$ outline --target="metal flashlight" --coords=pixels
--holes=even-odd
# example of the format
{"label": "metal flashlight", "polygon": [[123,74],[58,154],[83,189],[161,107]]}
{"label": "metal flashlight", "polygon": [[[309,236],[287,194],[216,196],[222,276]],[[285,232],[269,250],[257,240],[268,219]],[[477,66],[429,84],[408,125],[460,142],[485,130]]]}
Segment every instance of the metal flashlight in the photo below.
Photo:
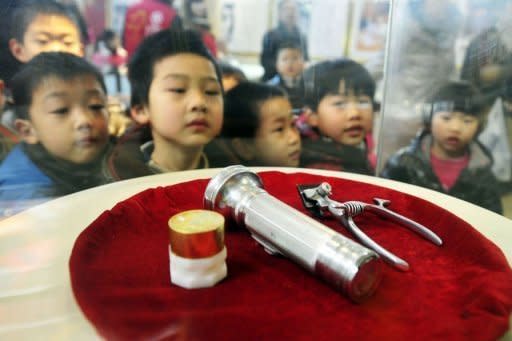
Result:
{"label": "metal flashlight", "polygon": [[347,238],[279,200],[264,190],[262,181],[256,173],[243,166],[237,165],[225,168],[208,183],[204,196],[204,208],[218,211],[227,218],[231,217],[240,225],[245,226],[250,232],[252,237],[271,254],[281,254],[291,259],[343,292],[352,300],[358,302],[371,295],[377,287],[381,276],[379,259],[375,252]]}

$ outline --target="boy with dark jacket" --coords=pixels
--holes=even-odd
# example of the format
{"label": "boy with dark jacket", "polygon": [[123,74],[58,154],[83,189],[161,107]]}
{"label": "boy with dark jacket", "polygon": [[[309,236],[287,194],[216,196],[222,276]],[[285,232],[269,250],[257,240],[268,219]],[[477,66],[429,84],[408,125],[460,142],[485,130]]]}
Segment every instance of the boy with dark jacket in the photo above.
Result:
{"label": "boy with dark jacket", "polygon": [[366,127],[366,119],[373,114],[374,103],[375,83],[366,69],[355,61],[348,59],[339,59],[319,63],[307,69],[304,74],[305,96],[306,107],[310,108],[306,120],[311,129],[307,135],[303,136],[302,144],[301,167],[316,168],[352,172],[370,175],[374,173],[367,156],[367,149],[365,138],[367,134]]}

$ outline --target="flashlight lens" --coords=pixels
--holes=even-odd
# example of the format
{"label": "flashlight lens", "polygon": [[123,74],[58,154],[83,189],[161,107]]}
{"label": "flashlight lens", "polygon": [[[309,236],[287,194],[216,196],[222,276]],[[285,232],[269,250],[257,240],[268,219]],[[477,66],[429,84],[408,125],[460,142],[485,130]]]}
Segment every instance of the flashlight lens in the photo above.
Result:
{"label": "flashlight lens", "polygon": [[353,280],[351,284],[350,292],[350,296],[354,301],[359,302],[371,296],[374,292],[378,286],[381,278],[381,268],[380,259],[373,257],[368,257],[361,265],[360,263],[359,269]]}

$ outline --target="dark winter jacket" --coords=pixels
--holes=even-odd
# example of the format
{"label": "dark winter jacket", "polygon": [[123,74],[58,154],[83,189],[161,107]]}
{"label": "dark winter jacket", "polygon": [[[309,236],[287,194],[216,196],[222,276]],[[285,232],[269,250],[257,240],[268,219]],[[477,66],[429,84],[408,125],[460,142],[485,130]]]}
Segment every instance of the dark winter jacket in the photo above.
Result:
{"label": "dark winter jacket", "polygon": [[[118,141],[109,159],[109,171],[116,179],[121,180],[163,173],[167,171],[160,168],[155,164],[151,162],[151,155],[154,149],[154,145],[151,138],[151,133],[148,126],[137,126],[126,132]],[[209,168],[208,157],[204,154],[197,169]]]}
{"label": "dark winter jacket", "polygon": [[491,171],[492,158],[483,145],[476,141],[470,144],[470,157],[468,166],[462,170],[454,185],[448,190],[444,189],[439,179],[432,169],[430,158],[431,134],[427,132],[423,132],[414,138],[409,146],[403,148],[390,157],[380,175],[382,177],[396,180],[436,190],[480,206],[501,214],[503,210],[500,199],[497,181]]}
{"label": "dark winter jacket", "polygon": [[91,163],[83,165],[72,164],[68,161],[57,159],[51,155],[39,144],[33,145],[24,143],[20,143],[12,149],[0,166],[0,217],[11,215],[36,204],[61,196],[112,182],[115,180],[109,172],[107,165],[107,159],[113,145],[106,146],[104,153]]}
{"label": "dark winter jacket", "polygon": [[300,109],[305,105],[304,100],[305,91],[304,88],[304,83],[302,78],[298,79],[293,87],[288,87],[285,82],[279,74],[276,74],[274,77],[267,81],[267,84],[276,86],[280,87],[285,90],[292,105],[293,109]]}
{"label": "dark winter jacket", "polygon": [[148,128],[145,126],[137,126],[139,127],[134,127],[127,131],[123,136],[119,138],[117,143],[113,150],[109,159],[109,167],[110,171],[117,179],[122,180],[145,176],[155,174],[148,166],[147,163],[150,158],[141,151],[141,145],[151,140],[151,135]]}
{"label": "dark winter jacket", "polygon": [[369,175],[374,175],[374,171],[371,166],[367,157],[366,144],[362,148],[338,143],[329,138],[316,135],[311,137],[303,138],[302,143],[301,161],[300,162],[301,167],[310,168],[334,170],[364,174]]}

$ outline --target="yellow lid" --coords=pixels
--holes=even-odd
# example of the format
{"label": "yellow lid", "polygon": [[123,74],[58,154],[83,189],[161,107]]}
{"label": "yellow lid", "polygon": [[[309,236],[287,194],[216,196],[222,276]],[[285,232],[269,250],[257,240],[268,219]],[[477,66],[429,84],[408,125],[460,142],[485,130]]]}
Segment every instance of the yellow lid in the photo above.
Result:
{"label": "yellow lid", "polygon": [[199,233],[215,230],[224,226],[224,217],[220,214],[214,211],[198,209],[196,210],[190,210],[178,213],[171,217],[168,223],[170,228],[177,232],[186,234]]}
{"label": "yellow lid", "polygon": [[213,256],[224,249],[224,217],[220,214],[214,211],[198,209],[181,212],[171,217],[168,221],[171,250],[176,255],[187,258],[203,258]]}

